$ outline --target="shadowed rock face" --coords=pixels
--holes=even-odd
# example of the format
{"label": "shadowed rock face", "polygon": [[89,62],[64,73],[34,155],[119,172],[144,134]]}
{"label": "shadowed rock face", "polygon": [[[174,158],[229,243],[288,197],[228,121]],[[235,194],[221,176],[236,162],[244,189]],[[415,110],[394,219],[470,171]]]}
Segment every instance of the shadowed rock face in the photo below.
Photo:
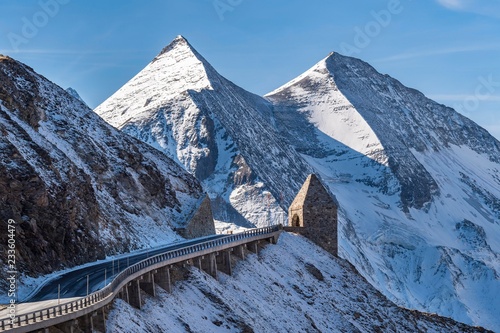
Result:
{"label": "shadowed rock face", "polygon": [[[174,235],[171,226],[182,227],[203,196],[200,184],[171,160],[147,145],[112,128],[82,103],[26,66],[8,57],[1,57],[0,62],[0,167],[0,223],[6,231],[7,220],[16,220],[17,271],[33,275],[48,273],[58,269],[104,258],[106,254],[121,252],[145,246],[151,238],[153,243]],[[6,263],[7,234],[3,232],[0,241],[1,260]]]}
{"label": "shadowed rock face", "polygon": [[[0,165],[0,198],[1,206],[0,217],[4,226],[9,218],[16,220],[16,244],[18,267],[20,271],[47,273],[57,269],[62,265],[72,265],[103,258],[105,253],[104,248],[99,246],[97,221],[102,219],[92,186],[90,185],[89,178],[79,169],[70,167],[66,172],[67,181],[59,186],[48,186],[40,177],[36,170],[24,159],[14,145],[5,143],[3,139],[0,155],[3,160],[11,163]],[[54,163],[47,155],[44,161],[49,166]],[[2,240],[2,247],[7,243]]]}
{"label": "shadowed rock face", "polygon": [[210,199],[207,194],[201,202],[198,208],[194,213],[192,217],[189,221],[184,228],[178,230],[179,235],[180,233],[184,238],[192,239],[216,234],[216,233]]}

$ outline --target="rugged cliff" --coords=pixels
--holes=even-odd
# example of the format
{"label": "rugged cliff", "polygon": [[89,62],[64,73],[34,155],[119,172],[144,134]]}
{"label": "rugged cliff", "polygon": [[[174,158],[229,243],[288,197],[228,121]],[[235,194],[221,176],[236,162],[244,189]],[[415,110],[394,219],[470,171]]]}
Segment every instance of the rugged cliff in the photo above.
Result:
{"label": "rugged cliff", "polygon": [[205,196],[198,181],[166,156],[147,145],[111,127],[81,102],[25,65],[10,58],[0,56],[0,153],[2,160],[0,167],[0,222],[4,229],[0,242],[1,261],[6,265],[7,221],[12,218],[16,223],[15,241],[17,254],[16,268],[20,274],[37,275],[102,258],[106,255],[146,246],[177,237],[172,228],[185,226]]}

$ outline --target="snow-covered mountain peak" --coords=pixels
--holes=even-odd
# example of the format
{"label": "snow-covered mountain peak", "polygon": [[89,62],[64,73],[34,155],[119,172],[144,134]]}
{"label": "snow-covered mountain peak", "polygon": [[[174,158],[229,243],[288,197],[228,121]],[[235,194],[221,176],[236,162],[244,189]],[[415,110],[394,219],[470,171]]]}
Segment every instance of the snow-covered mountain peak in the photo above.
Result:
{"label": "snow-covered mountain peak", "polygon": [[305,73],[266,96],[274,106],[274,121],[286,138],[321,175],[340,202],[340,255],[350,260],[377,287],[402,305],[439,313],[465,322],[500,328],[498,318],[493,314],[498,307],[498,264],[500,201],[499,185],[500,143],[481,127],[452,109],[428,99],[419,91],[406,87],[394,78],[380,73],[364,61],[332,53]]}
{"label": "snow-covered mountain peak", "polygon": [[[277,105],[278,117],[290,119],[290,112],[300,114],[327,138],[340,142],[348,148],[370,158],[383,166],[388,166],[399,181],[402,187],[401,196],[403,207],[421,207],[439,193],[436,182],[415,156],[416,153],[438,151],[449,148],[451,145],[468,147],[478,153],[486,153],[491,161],[498,162],[500,154],[500,145],[492,136],[476,124],[452,109],[428,99],[420,92],[405,86],[390,76],[379,73],[369,64],[361,60],[336,53],[332,53],[300,76],[269,94],[265,96]],[[307,143],[299,142],[299,146],[307,146]]]}
{"label": "snow-covered mountain peak", "polygon": [[[272,106],[267,100],[242,89],[223,77],[182,37],[178,37],[159,54],[150,64],[94,111],[117,128],[148,143],[180,163],[201,181],[212,199],[214,216],[220,221],[238,221],[245,225],[263,226],[271,223],[271,217],[282,219],[284,212],[281,208],[291,201],[311,169],[292,147],[280,143],[281,135],[267,118],[272,112]],[[278,156],[280,162],[262,163],[267,156]]]}
{"label": "snow-covered mountain peak", "polygon": [[309,69],[295,78],[274,90],[264,95],[266,97],[276,95],[281,93],[285,91],[291,87],[302,81],[308,77],[313,76],[322,77],[324,78],[328,76],[328,74],[326,71],[326,63],[325,63],[328,58],[332,53],[329,54],[329,55],[317,63]]}
{"label": "snow-covered mountain peak", "polygon": [[189,48],[192,54],[193,55],[197,54],[196,50],[191,46],[187,39],[182,36],[183,35],[178,35],[173,41],[164,48],[162,50],[158,55],[156,58],[160,57],[160,56],[178,48]]}
{"label": "snow-covered mountain peak", "polygon": [[336,56],[336,52],[330,54],[301,75],[265,96],[273,102],[278,101],[280,105],[287,104],[287,100],[299,101],[298,106],[313,96],[314,104],[306,107],[299,107],[298,111],[305,115],[320,131],[330,137],[334,138],[347,147],[374,160],[387,167],[388,159],[377,136],[366,121],[337,86],[330,68],[332,64],[331,58]]}
{"label": "snow-covered mountain peak", "polygon": [[[164,106],[165,102],[180,95],[187,95],[189,90],[200,91],[204,89],[212,89],[207,73],[207,66],[209,71],[213,72],[212,68],[191,46],[184,37],[178,36],[153,59],[147,66],[106,101],[96,108],[96,112],[114,126],[120,128],[131,122],[139,122],[153,116],[158,109]],[[124,104],[128,104],[127,112],[115,112]],[[135,96],[132,102],[127,98],[131,95]]]}

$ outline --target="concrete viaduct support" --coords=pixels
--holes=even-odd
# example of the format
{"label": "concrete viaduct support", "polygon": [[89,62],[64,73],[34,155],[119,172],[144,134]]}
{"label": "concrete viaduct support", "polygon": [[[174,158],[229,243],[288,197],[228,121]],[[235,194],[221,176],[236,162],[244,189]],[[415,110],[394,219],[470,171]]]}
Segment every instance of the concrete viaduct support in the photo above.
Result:
{"label": "concrete viaduct support", "polygon": [[59,324],[54,326],[37,332],[42,333],[82,333],[80,332],[88,333],[92,333],[96,331],[103,333],[106,333],[106,312],[108,309],[107,305],[93,312],[73,320]]}
{"label": "concrete viaduct support", "polygon": [[132,281],[126,286],[127,291],[128,289],[128,294],[129,304],[139,309],[141,309],[141,300],[140,285],[140,281],[141,280],[137,279]]}
{"label": "concrete viaduct support", "polygon": [[160,268],[155,271],[155,283],[161,287],[161,288],[170,293],[172,290],[171,280],[170,273],[170,266],[166,266],[161,268]]}
{"label": "concrete viaduct support", "polygon": [[230,249],[219,252],[216,258],[216,264],[218,269],[222,272],[228,275],[232,275],[232,274],[231,253],[232,249]]}
{"label": "concrete viaduct support", "polygon": [[247,243],[246,245],[248,250],[258,255],[258,247],[259,241],[255,241],[253,242]]}
{"label": "concrete viaduct support", "polygon": [[217,253],[211,253],[209,254],[204,256],[202,260],[201,261],[201,266],[203,271],[210,275],[214,278],[217,279],[217,261],[216,259]]}
{"label": "concrete viaduct support", "polygon": [[148,294],[154,297],[156,296],[155,287],[155,278],[153,273],[152,272],[148,272],[143,276],[143,280],[140,281],[140,288]]}
{"label": "concrete viaduct support", "polygon": [[202,261],[204,258],[204,256],[199,256],[201,257],[194,258],[193,261],[193,265],[199,269],[200,270],[202,270]]}
{"label": "concrete viaduct support", "polygon": [[240,258],[243,260],[245,259],[245,252],[246,246],[244,245],[240,245],[235,248],[234,249],[235,254]]}

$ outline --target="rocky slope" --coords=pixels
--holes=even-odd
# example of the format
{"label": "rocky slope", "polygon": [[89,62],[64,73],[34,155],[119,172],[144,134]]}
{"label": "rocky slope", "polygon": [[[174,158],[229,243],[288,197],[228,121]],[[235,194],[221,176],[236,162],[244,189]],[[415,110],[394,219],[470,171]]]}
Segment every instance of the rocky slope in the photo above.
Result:
{"label": "rocky slope", "polygon": [[179,36],[139,73],[94,111],[112,125],[150,144],[181,163],[201,181],[213,200],[214,215],[217,220],[236,222],[243,225],[263,226],[283,220],[283,211],[279,206],[286,207],[291,201],[311,169],[291,147],[281,144],[280,135],[263,115],[271,112],[273,106],[264,99],[243,90],[219,75],[213,68],[183,37]]}
{"label": "rocky slope", "polygon": [[365,277],[398,304],[451,317],[464,322],[500,329],[500,322],[496,314],[500,309],[500,231],[500,143],[482,128],[453,110],[429,99],[419,92],[404,86],[395,79],[377,72],[374,68],[360,60],[333,53],[305,73],[267,96],[275,106],[272,120],[287,139],[323,177],[339,200],[341,208],[341,255],[353,263]]}
{"label": "rocky slope", "polygon": [[[177,237],[171,228],[182,226],[205,197],[199,182],[170,159],[149,146],[115,129],[100,118],[81,102],[25,65],[8,57],[0,56],[0,153],[2,161],[0,165],[0,220],[5,229],[9,218],[16,221],[16,269],[21,273],[32,275],[48,273],[58,269],[95,260],[109,254],[146,246]],[[6,264],[7,233],[3,232],[0,243],[1,261]]]}
{"label": "rocky slope", "polygon": [[362,278],[350,264],[344,260],[334,257],[302,237],[284,233],[276,246],[269,246],[257,256],[249,255],[245,261],[241,261],[235,266],[233,277],[219,273],[219,281],[192,267],[186,273],[188,280],[175,283],[171,295],[158,288],[156,299],[143,294],[146,303],[140,311],[117,299],[107,321],[107,331],[128,333],[139,332],[275,332],[455,332],[487,332],[481,328],[467,326],[449,319],[399,308],[387,299]]}

